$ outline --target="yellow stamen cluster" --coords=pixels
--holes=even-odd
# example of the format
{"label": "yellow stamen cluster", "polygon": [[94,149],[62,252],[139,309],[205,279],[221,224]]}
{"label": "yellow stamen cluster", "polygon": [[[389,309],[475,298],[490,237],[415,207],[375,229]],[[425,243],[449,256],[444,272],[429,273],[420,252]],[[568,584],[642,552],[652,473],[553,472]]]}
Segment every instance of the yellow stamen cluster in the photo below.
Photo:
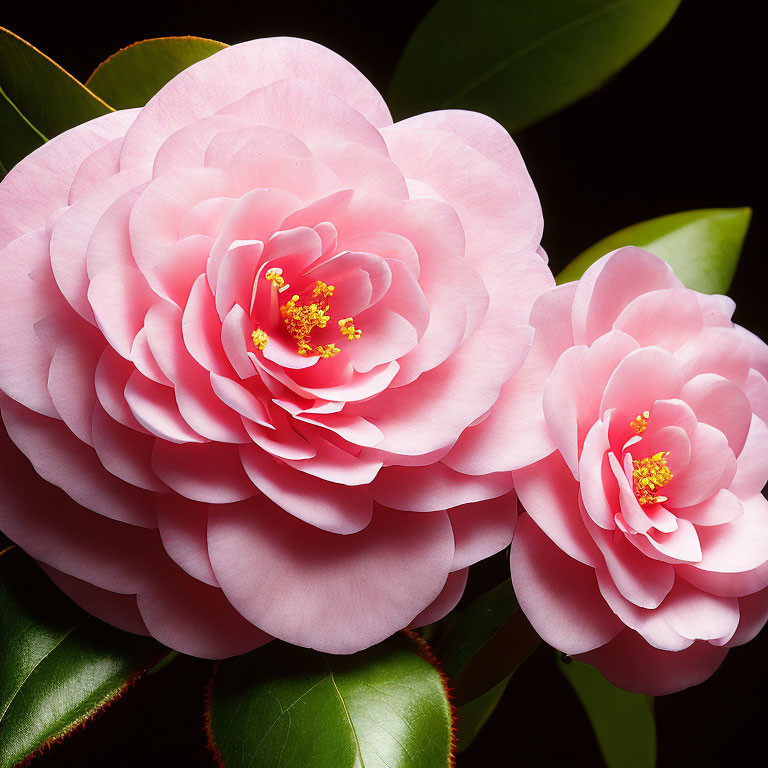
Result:
{"label": "yellow stamen cluster", "polygon": [[332,297],[336,286],[326,284],[322,281],[318,280],[313,290],[313,294],[316,298],[320,298],[328,300]]}
{"label": "yellow stamen cluster", "polygon": [[[295,294],[280,307],[280,315],[289,334],[296,340],[298,354],[302,356],[315,355],[324,358],[334,357],[341,351],[336,344],[313,345],[311,335],[316,328],[324,329],[330,320],[330,302],[336,287],[317,279],[312,292],[313,302],[303,303],[299,294]],[[339,321],[340,333],[348,340],[359,339],[363,332],[354,326],[353,318],[349,317]],[[280,268],[273,268],[266,271],[265,278],[271,282],[280,290],[288,287]],[[254,344],[262,351],[266,346],[269,336],[259,327],[252,334]]]}
{"label": "yellow stamen cluster", "polygon": [[252,332],[252,337],[254,345],[260,350],[264,350],[266,346],[268,341],[268,337],[267,333],[260,328],[258,328]]}
{"label": "yellow stamen cluster", "polygon": [[667,464],[666,457],[670,454],[663,451],[639,460],[633,460],[633,483],[634,491],[638,501],[642,506],[666,501],[667,497],[655,494],[657,490],[663,487],[674,477]]}
{"label": "yellow stamen cluster", "polygon": [[282,276],[281,270],[276,268],[272,268],[267,271],[265,275],[266,279],[271,282],[279,289],[283,288],[286,284],[285,280]]}
{"label": "yellow stamen cluster", "polygon": [[631,428],[637,435],[642,434],[646,430],[650,416],[650,412],[647,410],[637,415],[630,423]]}
{"label": "yellow stamen cluster", "polygon": [[362,334],[362,330],[358,329],[354,326],[353,318],[349,317],[338,321],[341,334],[349,340],[355,340],[361,338]]}

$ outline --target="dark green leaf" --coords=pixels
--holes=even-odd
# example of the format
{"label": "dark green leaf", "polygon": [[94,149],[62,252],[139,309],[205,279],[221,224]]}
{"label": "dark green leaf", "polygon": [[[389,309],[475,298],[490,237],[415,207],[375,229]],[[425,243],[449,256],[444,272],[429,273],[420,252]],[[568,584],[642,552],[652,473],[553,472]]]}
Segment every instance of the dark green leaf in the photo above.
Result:
{"label": "dark green leaf", "polygon": [[560,659],[557,663],[579,698],[592,724],[598,743],[609,768],[653,768],[656,764],[656,733],[653,709],[653,697],[628,692],[614,686],[594,667],[571,660],[568,664]]}
{"label": "dark green leaf", "polygon": [[168,651],[150,639],[122,632],[86,614],[60,592],[37,565],[17,547],[11,545],[0,554],[0,768],[9,768],[33,754],[43,746],[59,739],[85,721],[119,695],[149,666]]}
{"label": "dark green leaf", "polygon": [[633,245],[649,250],[671,265],[679,279],[689,288],[705,293],[726,293],[733,279],[751,217],[750,208],[706,209],[688,211],[655,218],[623,229],[603,239],[579,255],[558,275],[557,282],[562,283],[578,279],[592,263],[607,253],[622,246]]}
{"label": "dark green leaf", "polygon": [[212,682],[208,713],[209,739],[227,768],[363,768],[445,768],[450,765],[451,723],[450,708],[439,672],[416,651],[418,647],[406,635],[398,635],[371,649],[349,656],[333,656],[274,642],[247,655],[220,662]]}
{"label": "dark green leaf", "polygon": [[506,580],[472,602],[453,622],[436,651],[445,671],[454,687],[458,726],[458,750],[466,749],[498,703],[513,673],[541,641],[520,611],[510,580]]}
{"label": "dark green leaf", "polygon": [[681,0],[482,0],[439,0],[413,34],[398,65],[388,99],[397,117],[404,117],[431,109],[458,108],[477,110],[492,115],[513,133],[567,106],[592,91],[625,66],[661,32],[675,12]]}
{"label": "dark green leaf", "polygon": [[46,137],[41,134],[23,115],[0,87],[0,179],[21,159],[32,152],[46,141]]}
{"label": "dark green leaf", "polygon": [[45,137],[50,138],[72,127],[109,112],[113,109],[40,51],[8,30],[0,27],[0,85],[6,96],[35,128]]}
{"label": "dark green leaf", "polygon": [[205,58],[228,46],[217,41],[191,36],[150,39],[138,42],[119,51],[102,63],[85,83],[92,91],[116,108],[120,109],[144,106],[149,99],[177,74],[196,62]]}

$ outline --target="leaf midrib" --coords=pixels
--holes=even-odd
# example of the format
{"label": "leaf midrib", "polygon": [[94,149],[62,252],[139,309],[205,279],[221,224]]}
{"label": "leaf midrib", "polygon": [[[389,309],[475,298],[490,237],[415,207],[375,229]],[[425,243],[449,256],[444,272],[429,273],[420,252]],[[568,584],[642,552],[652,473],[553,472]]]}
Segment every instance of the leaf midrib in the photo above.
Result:
{"label": "leaf midrib", "polygon": [[341,703],[350,726],[355,742],[356,749],[360,759],[361,768],[365,768],[365,764],[362,753],[358,736],[348,708],[344,699],[337,685],[333,671],[327,659],[325,654],[321,654],[321,655],[329,673],[330,679],[333,685],[335,691]]}
{"label": "leaf midrib", "polygon": [[0,714],[0,723],[2,723],[3,719],[11,707],[20,692],[33,674],[54,652],[74,631],[90,620],[91,616],[86,616],[65,632],[55,644],[35,663],[9,700],[7,705]]}
{"label": "leaf midrib", "polygon": [[563,34],[621,6],[629,3],[634,0],[614,0],[616,1],[590,13],[575,19],[561,26],[557,27],[514,52],[472,80],[466,85],[451,95],[441,104],[441,108],[448,108],[468,93],[493,78],[513,63],[527,55],[531,52]]}

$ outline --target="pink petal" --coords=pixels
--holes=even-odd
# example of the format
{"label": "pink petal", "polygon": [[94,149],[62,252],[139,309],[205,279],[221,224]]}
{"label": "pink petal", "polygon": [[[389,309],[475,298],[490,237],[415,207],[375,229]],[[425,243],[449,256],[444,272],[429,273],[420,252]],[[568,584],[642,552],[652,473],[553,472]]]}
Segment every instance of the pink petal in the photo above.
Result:
{"label": "pink petal", "polygon": [[453,538],[448,517],[444,512],[417,514],[379,508],[367,528],[347,537],[315,529],[269,504],[247,504],[224,508],[209,520],[209,549],[215,574],[229,600],[247,618],[275,636],[292,643],[331,653],[350,653],[378,642],[411,623],[442,591],[453,559]]}
{"label": "pink petal", "polygon": [[749,497],[762,491],[768,481],[768,426],[757,416],[753,414],[746,443],[737,460],[737,469],[729,488],[734,494],[741,498]]}
{"label": "pink petal", "polygon": [[143,619],[152,636],[164,644],[182,653],[205,658],[221,658],[243,654],[262,645],[273,639],[243,618],[227,600],[221,590],[194,579],[167,559],[143,591],[138,594],[137,603]]}
{"label": "pink petal", "polygon": [[715,494],[701,503],[692,506],[676,508],[675,514],[686,519],[697,526],[715,526],[730,522],[740,516],[743,512],[742,505],[738,497],[728,490],[722,489]]}
{"label": "pink petal", "polygon": [[542,294],[532,309],[530,322],[536,329],[533,344],[522,367],[502,388],[499,398],[485,420],[465,431],[445,459],[445,463],[458,471],[472,474],[520,468],[541,459],[555,448],[544,418],[541,394],[555,360],[572,341],[569,328],[572,297],[577,284],[571,283]]}
{"label": "pink petal", "polygon": [[[0,336],[0,359],[13,361],[13,365],[0,365],[0,389],[27,407],[51,417],[57,417],[58,413],[51,399],[47,386],[51,357],[34,331],[34,324],[57,307],[65,305],[51,276],[42,282],[33,279],[30,273],[44,267],[50,270],[48,262],[48,240],[43,230],[36,230],[19,238],[5,248],[0,257],[3,279],[0,283],[0,322],[4,331]],[[4,225],[0,217],[0,237]]]}
{"label": "pink petal", "polygon": [[711,645],[704,641],[698,641],[685,650],[674,652],[655,649],[644,641],[636,632],[626,630],[605,646],[579,656],[578,660],[597,666],[610,682],[629,691],[651,695],[661,695],[677,692],[702,682],[712,675],[722,662],[728,649]]}
{"label": "pink petal", "polygon": [[520,502],[536,525],[550,538],[555,545],[570,557],[586,565],[594,565],[600,561],[600,555],[582,521],[578,503],[579,486],[572,476],[561,456],[556,452],[541,461],[513,473],[514,485]]}
{"label": "pink petal", "polygon": [[456,607],[463,594],[466,584],[468,573],[468,567],[460,570],[449,573],[445,584],[438,597],[413,620],[409,626],[415,628],[422,627],[440,620]]}
{"label": "pink petal", "polygon": [[242,464],[254,485],[270,499],[290,514],[311,525],[332,533],[352,534],[365,528],[371,520],[372,502],[368,489],[361,486],[342,486],[301,472],[275,459],[259,447],[252,445],[239,448]]}
{"label": "pink petal", "polygon": [[152,505],[153,495],[148,492],[132,486],[105,471],[92,448],[75,437],[63,423],[30,410],[2,395],[2,414],[9,436],[28,458],[39,475],[49,482],[60,487],[77,503],[102,515],[136,526],[151,528],[156,527],[156,519]]}
{"label": "pink petal", "polygon": [[601,335],[610,330],[621,312],[634,298],[650,291],[680,287],[680,283],[669,266],[653,254],[636,247],[626,247],[610,253],[592,264],[579,281],[573,304],[573,318],[574,340],[576,344],[590,344]]}
{"label": "pink petal", "polygon": [[154,530],[120,522],[86,510],[59,489],[43,481],[9,439],[2,435],[3,472],[0,476],[0,529],[35,559],[101,588],[125,594],[136,593],[146,580],[146,564],[163,553],[159,538]]}
{"label": "pink petal", "polygon": [[21,161],[7,174],[0,189],[0,212],[13,212],[11,216],[0,215],[0,249],[21,235],[44,225],[53,211],[68,205],[71,184],[79,167],[87,157],[116,138],[122,137],[140,111],[132,109],[113,112],[77,126],[51,139]]}
{"label": "pink petal", "polygon": [[613,324],[613,328],[623,331],[634,338],[642,346],[658,346],[673,352],[698,333],[703,326],[702,314],[696,294],[687,288],[679,287],[651,291],[638,295],[623,308]]}
{"label": "pink petal", "polygon": [[453,507],[448,511],[454,536],[455,548],[452,570],[457,571],[497,553],[509,545],[513,536],[518,516],[517,498],[515,492],[511,492],[497,498]]}
{"label": "pink petal", "polygon": [[583,653],[606,643],[621,630],[622,625],[607,605],[599,592],[594,570],[571,558],[554,544],[528,515],[521,515],[512,543],[510,557],[512,582],[521,607],[536,630],[546,642],[565,653]]}
{"label": "pink petal", "polygon": [[688,381],[681,390],[680,397],[691,406],[698,420],[714,427],[724,434],[733,453],[738,457],[744,446],[749,431],[752,414],[752,407],[749,400],[738,385],[714,374],[701,374]]}
{"label": "pink petal", "polygon": [[159,531],[164,549],[176,563],[193,578],[215,587],[219,586],[210,563],[207,546],[207,533],[208,517],[212,510],[208,505],[192,501],[175,494],[165,494],[157,497],[157,515]]}
{"label": "pink petal", "polygon": [[109,472],[133,486],[160,493],[167,492],[168,488],[154,473],[151,468],[151,457],[155,441],[154,437],[124,426],[111,418],[101,406],[97,405],[93,414],[93,446],[101,463]]}
{"label": "pink petal", "polygon": [[697,530],[701,542],[702,558],[697,567],[706,571],[729,573],[752,570],[768,561],[768,501],[760,494],[747,499],[742,499],[743,514],[729,522],[716,526],[701,527]]}
{"label": "pink petal", "polygon": [[712,373],[737,382],[744,382],[750,367],[748,347],[731,328],[707,327],[674,352],[675,357],[686,380],[693,378],[699,374]]}
{"label": "pink petal", "polygon": [[153,470],[173,490],[191,500],[216,504],[224,504],[248,499],[257,493],[238,460],[237,446],[212,443],[200,444],[196,443],[176,444],[159,439],[155,444],[152,459]]}
{"label": "pink petal", "polygon": [[736,598],[717,597],[700,591],[685,581],[677,581],[674,588],[666,598],[661,608],[665,620],[672,629],[684,637],[695,640],[708,640],[712,641],[731,638],[739,622],[739,607]]}
{"label": "pink petal", "polygon": [[[356,69],[341,57],[326,48],[306,40],[273,37],[255,40],[227,48],[185,70],[158,93],[141,112],[124,145],[121,160],[122,166],[137,165],[151,160],[166,137],[183,126],[215,112],[253,90],[286,78],[298,78],[319,84],[331,90],[378,126],[388,125],[391,121],[387,108],[377,91]],[[205,86],[212,82],[217,84],[215,90]]]}
{"label": "pink petal", "polygon": [[764,626],[768,617],[768,589],[740,598],[738,602],[740,617],[739,626],[727,644],[730,647],[741,645],[753,639]]}
{"label": "pink petal", "polygon": [[371,492],[374,499],[385,506],[408,511],[428,512],[491,499],[507,494],[512,488],[512,473],[493,473],[481,476],[463,475],[438,462],[425,467],[403,467],[393,466],[383,469],[371,485]]}
{"label": "pink petal", "polygon": [[136,595],[130,594],[121,594],[103,589],[64,573],[41,562],[39,564],[56,586],[88,613],[127,632],[143,635],[149,634],[137,606]]}
{"label": "pink petal", "polygon": [[667,508],[686,507],[701,503],[722,488],[721,478],[729,463],[734,459],[725,436],[716,428],[704,423],[699,423],[691,438],[691,458],[687,465],[680,468],[672,467],[674,476],[663,489],[663,495],[668,496]]}

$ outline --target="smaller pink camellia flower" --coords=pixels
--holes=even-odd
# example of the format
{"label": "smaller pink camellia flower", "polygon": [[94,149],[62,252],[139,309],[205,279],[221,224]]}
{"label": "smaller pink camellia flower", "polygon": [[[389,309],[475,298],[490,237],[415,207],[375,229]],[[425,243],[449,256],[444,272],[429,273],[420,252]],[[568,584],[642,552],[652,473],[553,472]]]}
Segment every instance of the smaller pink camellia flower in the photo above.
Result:
{"label": "smaller pink camellia flower", "polygon": [[424,114],[393,124],[384,100],[360,72],[336,54],[304,39],[269,38],[229,47],[180,73],[140,109],[119,111],[66,131],[20,162],[0,184],[0,408],[7,433],[38,473],[12,448],[0,471],[0,529],[40,562],[54,581],[88,611],[124,629],[147,634],[182,652],[213,658],[243,653],[274,637],[329,652],[353,652],[378,642],[407,625],[434,622],[457,604],[470,564],[508,546],[518,514],[510,471],[461,471],[451,454],[492,411],[527,356],[533,333],[527,320],[535,298],[555,283],[538,247],[543,220],[535,189],[509,133],[485,115],[454,110]]}
{"label": "smaller pink camellia flower", "polygon": [[623,248],[597,261],[580,280],[556,288],[537,299],[530,320],[537,330],[532,351],[521,374],[531,395],[496,413],[494,431],[506,427],[512,437],[522,429],[541,459],[514,472],[515,487],[526,511],[519,520],[511,550],[511,576],[521,607],[544,640],[558,649],[597,666],[615,685],[652,695],[673,692],[703,681],[717,668],[730,648],[752,639],[768,618],[768,503],[760,493],[768,477],[768,346],[730,320],[734,304],[727,297],[703,295],[685,288],[662,260],[638,248]]}

